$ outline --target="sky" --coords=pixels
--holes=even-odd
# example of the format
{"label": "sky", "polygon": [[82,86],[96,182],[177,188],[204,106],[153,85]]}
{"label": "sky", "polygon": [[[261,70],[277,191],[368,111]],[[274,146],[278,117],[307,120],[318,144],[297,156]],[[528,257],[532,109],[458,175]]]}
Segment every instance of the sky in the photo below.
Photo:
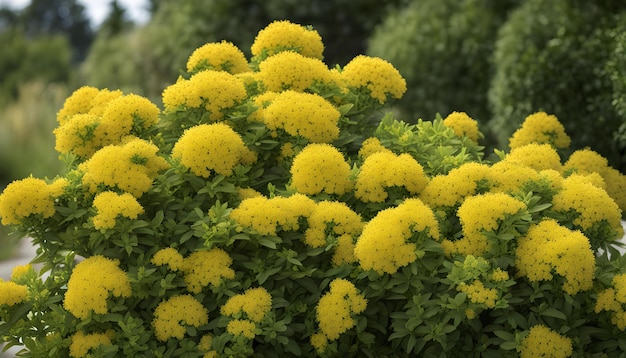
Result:
{"label": "sky", "polygon": [[[107,16],[109,11],[111,0],[78,0],[85,8],[93,26],[97,28]],[[118,0],[119,4],[125,9],[130,19],[139,24],[142,24],[148,21],[149,13],[146,9],[148,2],[145,0]],[[10,8],[15,10],[23,8],[29,4],[31,0],[0,0],[0,7],[8,6]]]}

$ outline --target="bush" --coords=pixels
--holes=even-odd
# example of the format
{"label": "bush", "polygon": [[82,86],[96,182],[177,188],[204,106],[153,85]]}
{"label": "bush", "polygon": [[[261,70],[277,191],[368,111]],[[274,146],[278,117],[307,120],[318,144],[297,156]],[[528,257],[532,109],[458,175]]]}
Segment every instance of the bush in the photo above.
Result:
{"label": "bush", "polygon": [[[361,55],[332,71],[320,59],[321,38],[312,30],[286,21],[270,23],[254,40],[254,70],[231,73],[245,56],[224,41],[194,52],[187,73],[163,91],[163,109],[138,95],[86,86],[71,94],[57,114],[56,147],[68,161],[67,170],[52,181],[31,177],[13,182],[0,194],[0,217],[40,247],[37,261],[45,263],[42,273],[27,265],[15,268],[11,280],[0,283],[0,336],[11,344],[24,344],[26,356],[168,357],[295,356],[526,356],[617,355],[626,343],[624,328],[626,265],[615,240],[624,234],[620,222],[625,190],[607,191],[609,175],[624,188],[626,177],[608,166],[606,159],[588,149],[564,160],[531,123],[520,128],[519,140],[536,140],[503,153],[497,163],[484,162],[478,123],[463,112],[410,124],[395,119],[386,109],[407,90],[398,70],[383,59]],[[559,132],[558,146],[567,143],[566,133]]]}
{"label": "bush", "polygon": [[493,72],[491,57],[498,28],[504,21],[509,10],[518,1],[452,0],[412,1],[406,8],[401,8],[390,14],[371,36],[368,48],[368,54],[384,58],[395,65],[407,81],[408,93],[397,105],[411,118],[433,118],[437,112],[446,115],[454,111],[461,110],[485,124],[491,118],[487,100],[487,92]]}
{"label": "bush", "polygon": [[500,133],[500,146],[507,145],[506,139],[528,114],[541,110],[555,114],[563,123],[567,131],[571,134],[574,148],[594,143],[594,148],[608,158],[613,167],[622,169],[624,164],[610,139],[624,119],[612,104],[613,87],[606,66],[615,45],[614,31],[616,19],[625,16],[623,3],[613,1],[585,2],[567,0],[549,1],[528,0],[516,9],[500,30],[496,44],[495,59],[496,73],[489,91],[489,99],[493,109],[493,118],[490,125],[495,133]]}

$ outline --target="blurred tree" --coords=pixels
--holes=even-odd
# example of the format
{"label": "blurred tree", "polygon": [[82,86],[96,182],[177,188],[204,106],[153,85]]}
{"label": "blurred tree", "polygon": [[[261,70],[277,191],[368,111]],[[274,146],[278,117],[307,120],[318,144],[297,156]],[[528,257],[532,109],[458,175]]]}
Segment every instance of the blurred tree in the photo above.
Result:
{"label": "blurred tree", "polygon": [[508,146],[508,138],[528,114],[541,110],[556,115],[572,138],[572,150],[589,146],[607,158],[612,166],[623,171],[625,164],[611,138],[625,120],[613,103],[614,84],[606,67],[616,45],[615,30],[618,19],[626,20],[626,2],[611,0],[592,1],[570,0],[526,0],[514,11],[499,32],[494,55],[496,70],[489,92],[489,99],[494,114],[490,124],[495,132],[499,134],[501,147]]}
{"label": "blurred tree", "polygon": [[406,7],[390,13],[372,35],[369,43],[368,54],[386,59],[396,66],[407,82],[407,94],[395,105],[411,121],[421,118],[428,120],[433,119],[438,112],[444,117],[453,111],[464,111],[473,118],[486,124],[490,117],[487,99],[487,93],[493,73],[491,58],[498,29],[505,20],[510,10],[516,6],[519,0],[416,0]]}
{"label": "blurred tree", "polygon": [[0,8],[0,33],[16,26],[18,21],[18,14],[10,8],[4,6]]}
{"label": "blurred tree", "polygon": [[106,18],[100,26],[96,35],[96,37],[101,37],[103,36],[108,37],[116,35],[131,28],[133,24],[127,17],[126,10],[119,4],[118,0],[112,0],[110,3],[110,8],[108,17]]}
{"label": "blurred tree", "polygon": [[32,38],[57,34],[61,34],[67,37],[73,51],[72,59],[74,63],[82,61],[86,56],[89,48],[93,40],[94,34],[90,26],[89,20],[86,14],[84,6],[79,3],[75,0],[32,0],[29,5],[20,12],[19,19],[19,23],[28,37]]}

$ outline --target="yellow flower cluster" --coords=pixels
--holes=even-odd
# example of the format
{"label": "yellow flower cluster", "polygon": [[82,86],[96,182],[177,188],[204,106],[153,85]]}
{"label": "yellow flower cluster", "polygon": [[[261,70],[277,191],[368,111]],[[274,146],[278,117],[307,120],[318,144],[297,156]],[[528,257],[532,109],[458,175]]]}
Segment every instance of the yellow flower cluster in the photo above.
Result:
{"label": "yellow flower cluster", "polygon": [[480,185],[484,186],[483,190],[486,190],[489,184],[490,168],[488,165],[474,162],[467,162],[445,174],[437,175],[430,180],[426,186],[421,192],[419,198],[425,203],[432,207],[455,207],[461,203],[465,198],[477,194]]}
{"label": "yellow flower cluster", "polygon": [[255,335],[256,325],[255,323],[249,320],[245,319],[234,319],[229,321],[226,328],[227,332],[235,336],[243,336],[249,339],[254,339]]}
{"label": "yellow flower cluster", "polygon": [[232,263],[232,258],[223,250],[219,248],[215,248],[208,250],[195,251],[185,258],[175,248],[170,247],[159,250],[155,253],[151,260],[154,265],[161,266],[167,265],[171,271],[182,271],[188,292],[199,294],[203,288],[209,285],[216,287],[225,279],[233,279],[236,273],[229,267]]}
{"label": "yellow flower cluster", "polygon": [[104,314],[108,313],[107,300],[110,294],[116,297],[130,297],[132,293],[129,279],[125,272],[118,267],[120,261],[97,255],[88,258],[77,264],[73,270],[67,285],[67,292],[65,293],[64,308],[76,317],[82,319],[87,319],[92,312],[96,314]]}
{"label": "yellow flower cluster", "polygon": [[172,150],[172,157],[178,159],[197,176],[208,178],[213,171],[221,175],[228,176],[232,175],[234,166],[245,161],[250,155],[250,151],[245,145],[240,135],[236,132],[228,125],[224,123],[215,123],[211,124],[203,124],[188,128],[175,144]]}
{"label": "yellow flower cluster", "polygon": [[182,269],[184,264],[184,258],[178,251],[178,250],[172,247],[164,248],[156,252],[150,261],[153,265],[160,266],[168,265],[169,269],[173,271],[178,271]]}
{"label": "yellow flower cluster", "polygon": [[253,104],[257,109],[248,116],[248,121],[264,122],[264,109],[278,96],[279,92],[266,91],[253,97]]}
{"label": "yellow flower cluster", "polygon": [[493,186],[491,190],[497,192],[514,193],[520,189],[525,183],[532,181],[536,181],[540,179],[539,173],[534,169],[528,166],[512,162],[512,161],[503,160],[494,164],[490,168],[490,172],[489,177],[491,178]]}
{"label": "yellow flower cluster", "polygon": [[555,220],[547,219],[530,227],[525,237],[519,239],[516,251],[516,266],[520,275],[525,276],[531,281],[545,281],[552,280],[554,272],[565,279],[563,290],[571,295],[591,289],[593,282],[595,266],[595,257],[590,245],[588,238],[578,231],[573,231],[559,224]]}
{"label": "yellow flower cluster", "polygon": [[220,311],[222,315],[230,316],[238,318],[245,317],[240,315],[244,313],[246,318],[254,322],[260,322],[271,309],[272,305],[272,298],[265,288],[261,287],[249,288],[242,294],[240,294],[230,297],[225,304],[221,307]]}
{"label": "yellow flower cluster", "polygon": [[351,170],[350,166],[345,160],[343,155],[338,149],[331,145],[323,143],[313,143],[308,145],[299,153],[294,158],[290,171],[291,175],[291,184],[297,192],[309,195],[315,195],[321,193],[342,195],[352,188],[352,181],[350,180]]}
{"label": "yellow flower cluster", "polygon": [[164,158],[158,157],[158,146],[138,138],[130,138],[124,144],[106,146],[98,151],[90,158],[79,165],[79,169],[84,173],[82,181],[91,193],[96,193],[107,190],[119,190],[127,192],[138,198],[150,189],[154,179],[159,172],[170,167]]}
{"label": "yellow flower cluster", "polygon": [[26,264],[24,265],[20,265],[13,267],[11,275],[11,281],[13,281],[19,283],[28,279],[28,276],[33,273],[35,273],[35,271],[32,265],[30,264]]}
{"label": "yellow flower cluster", "polygon": [[532,143],[521,146],[512,149],[509,154],[505,157],[504,161],[520,165],[529,167],[538,171],[551,169],[560,172],[562,171],[561,159],[558,153],[554,147],[548,144],[543,144]]}
{"label": "yellow flower cluster", "polygon": [[209,285],[216,287],[225,279],[233,279],[236,273],[229,267],[232,263],[232,259],[227,252],[219,248],[214,248],[210,250],[195,251],[185,258],[182,267],[184,274],[184,280],[187,285],[187,291],[194,293],[200,293],[204,287]]}
{"label": "yellow flower cluster", "polygon": [[359,150],[358,154],[360,158],[364,159],[368,157],[372,154],[383,151],[386,152],[391,152],[390,150],[383,146],[379,139],[375,137],[371,137],[364,140]]}
{"label": "yellow flower cluster", "polygon": [[240,294],[230,297],[226,303],[222,306],[220,311],[222,315],[236,317],[227,324],[227,331],[235,336],[241,335],[252,340],[255,336],[256,324],[260,322],[271,309],[272,305],[272,300],[271,296],[264,287],[251,288]]}
{"label": "yellow flower cluster", "polygon": [[49,185],[44,180],[31,177],[23,179],[14,181],[6,186],[0,195],[0,215],[3,225],[19,225],[25,219],[32,215],[40,215],[44,218],[52,217],[56,213],[55,204],[55,200],[63,194],[68,181],[64,179],[58,179]]}
{"label": "yellow flower cluster", "polygon": [[[80,112],[69,115],[75,111],[67,111],[60,115],[63,119],[58,127],[54,129],[56,140],[55,149],[61,153],[72,153],[82,158],[88,158],[99,149],[109,144],[119,144],[127,135],[139,135],[144,131],[152,127],[157,123],[160,110],[149,100],[141,96],[134,94],[123,95],[105,90],[100,91],[94,89],[98,94],[102,93],[107,95],[97,96],[105,101],[93,108],[95,97],[85,110],[84,102],[76,108]],[[69,108],[77,102],[73,99],[82,99],[84,93],[91,93],[91,88],[83,87],[76,92],[66,100]]]}
{"label": "yellow flower cluster", "polygon": [[269,56],[271,56],[283,51],[293,51],[307,57],[323,59],[323,53],[324,47],[321,36],[315,30],[284,20],[282,21],[274,21],[258,33],[251,47],[251,52],[253,56],[261,60]]}
{"label": "yellow flower cluster", "polygon": [[354,253],[359,262],[361,268],[365,270],[373,270],[381,274],[385,273],[393,274],[401,267],[405,266],[417,260],[417,247],[414,237],[425,237],[440,241],[439,225],[432,210],[417,198],[409,198],[396,207],[382,210],[364,226],[363,230],[355,245]]}
{"label": "yellow flower cluster", "polygon": [[580,215],[573,220],[574,224],[583,230],[589,229],[595,224],[605,221],[618,233],[622,233],[621,221],[621,210],[608,194],[606,191],[594,185],[590,182],[568,177],[563,180],[561,191],[554,195],[552,202],[554,211],[566,213],[573,209]]}
{"label": "yellow flower cluster", "polygon": [[555,115],[549,115],[545,112],[536,112],[526,117],[522,125],[509,139],[509,147],[513,149],[530,143],[549,144],[558,149],[566,149],[570,146],[571,140],[566,133],[564,128]]}
{"label": "yellow flower cluster", "polygon": [[190,295],[178,295],[170,298],[158,304],[154,311],[154,318],[152,323],[156,338],[161,341],[166,341],[171,338],[182,339],[186,332],[185,326],[199,327],[208,323],[208,311],[200,302]]}
{"label": "yellow flower cluster", "polygon": [[264,109],[264,117],[265,123],[270,130],[282,129],[291,136],[300,136],[314,143],[327,143],[331,142],[339,137],[339,129],[338,124],[341,114],[332,104],[322,97],[316,94],[298,92],[289,90],[280,93],[275,97],[271,104]]}
{"label": "yellow flower cluster", "polygon": [[71,339],[71,343],[69,347],[69,353],[70,357],[81,358],[86,357],[90,357],[89,350],[104,345],[111,345],[111,339],[110,334],[104,333],[94,333],[86,334],[81,330],[72,335]]}
{"label": "yellow flower cluster", "polygon": [[306,90],[310,90],[313,85],[331,86],[339,88],[340,77],[336,73],[329,70],[326,64],[319,59],[315,58],[306,57],[298,53],[290,51],[285,51],[272,56],[261,62],[259,66],[258,78],[263,84],[266,91],[281,92],[287,90],[302,92]]}
{"label": "yellow flower cluster", "polygon": [[96,209],[97,213],[93,218],[94,227],[99,230],[102,229],[109,229],[114,227],[116,223],[116,218],[120,216],[131,219],[135,219],[144,212],[143,207],[138,202],[136,198],[129,193],[119,194],[109,191],[98,193],[94,198],[93,205]]}
{"label": "yellow flower cluster", "polygon": [[0,306],[5,306],[3,305],[12,306],[24,302],[28,296],[28,286],[18,284],[12,281],[4,281],[0,278]]}
{"label": "yellow flower cluster", "polygon": [[194,50],[188,59],[186,66],[187,72],[192,73],[196,73],[205,70],[210,70],[225,71],[232,74],[236,74],[251,71],[246,58],[242,51],[232,43],[227,41],[220,41],[222,42],[208,43]]}
{"label": "yellow flower cluster", "polygon": [[498,229],[502,220],[509,216],[516,214],[526,209],[526,205],[522,202],[506,194],[497,192],[498,193],[488,193],[467,197],[459,207],[457,213],[459,219],[462,227],[463,237],[456,241],[452,242],[454,251],[466,255],[470,255],[481,256],[489,250],[489,244],[484,232],[496,232]]}
{"label": "yellow flower cluster", "polygon": [[416,195],[427,186],[428,180],[421,165],[409,154],[405,153],[398,155],[391,152],[381,151],[370,155],[366,158],[361,167],[355,183],[355,196],[363,202],[382,202],[389,196],[385,188],[398,187],[403,187],[412,195]]}
{"label": "yellow flower cluster", "polygon": [[314,248],[325,246],[327,233],[340,236],[346,234],[354,236],[360,235],[364,224],[360,215],[348,207],[345,203],[341,202],[322,201],[318,203],[313,211],[307,219],[308,227],[305,233],[305,243]]}
{"label": "yellow flower cluster", "polygon": [[473,280],[475,281],[469,284],[463,282],[457,286],[457,290],[466,293],[471,302],[475,304],[483,304],[489,308],[495,308],[496,302],[498,298],[498,293],[497,289],[493,288],[486,288],[481,280]]}
{"label": "yellow flower cluster", "polygon": [[94,87],[88,86],[83,86],[75,91],[66,99],[62,108],[57,113],[57,121],[62,125],[73,116],[79,114],[92,114],[96,116],[101,116],[108,102],[122,95],[122,92],[118,90],[112,91],[105,89],[100,90]]}
{"label": "yellow flower cluster", "polygon": [[181,78],[174,84],[170,85],[163,91],[162,98],[164,106],[166,112],[172,112],[181,107],[186,109],[191,108],[203,108],[209,112],[208,119],[213,122],[224,119],[224,115],[223,111],[230,109],[238,105],[247,98],[247,94],[245,86],[242,80],[234,75],[224,71],[204,70],[195,74],[188,80]]}
{"label": "yellow flower cluster", "polygon": [[617,274],[612,278],[611,286],[598,293],[595,306],[595,312],[598,313],[602,311],[608,311],[611,315],[611,322],[619,329],[623,331],[626,330],[626,274]]}
{"label": "yellow flower cluster", "polygon": [[230,217],[242,226],[251,228],[264,235],[276,235],[279,230],[287,231],[300,229],[298,221],[302,217],[306,218],[312,213],[316,205],[314,201],[305,195],[301,194],[295,194],[289,197],[276,197],[269,199],[262,196],[244,199],[237,208],[230,213]]}
{"label": "yellow flower cluster", "polygon": [[531,327],[528,334],[523,340],[517,349],[520,355],[520,358],[534,358],[538,357],[555,358],[563,358],[570,357],[573,352],[572,342],[570,338],[563,336],[543,325],[536,325]]}
{"label": "yellow flower cluster", "polygon": [[362,294],[359,293],[354,285],[349,281],[345,279],[334,279],[330,284],[330,290],[321,297],[316,308],[316,317],[319,325],[320,333],[324,337],[312,336],[311,342],[318,351],[323,352],[328,340],[332,341],[338,339],[341,334],[352,328],[356,324],[354,316],[364,311],[367,306],[367,301]]}
{"label": "yellow flower cluster", "polygon": [[349,62],[342,70],[341,75],[346,82],[348,86],[357,89],[366,89],[372,98],[383,104],[389,101],[391,96],[396,99],[401,98],[407,89],[406,82],[396,68],[388,62],[380,58],[362,55],[358,55]]}
{"label": "yellow flower cluster", "polygon": [[563,171],[566,173],[574,172],[580,174],[590,174],[597,173],[602,177],[605,183],[605,189],[609,195],[618,205],[622,211],[626,211],[626,175],[608,165],[608,160],[601,155],[590,149],[587,148],[578,150],[571,154],[567,161],[563,164]]}
{"label": "yellow flower cluster", "polygon": [[457,136],[462,137],[466,137],[473,141],[477,143],[481,136],[478,126],[478,122],[470,117],[467,113],[463,112],[458,112],[454,111],[447,116],[443,121],[443,124],[447,127],[452,128]]}

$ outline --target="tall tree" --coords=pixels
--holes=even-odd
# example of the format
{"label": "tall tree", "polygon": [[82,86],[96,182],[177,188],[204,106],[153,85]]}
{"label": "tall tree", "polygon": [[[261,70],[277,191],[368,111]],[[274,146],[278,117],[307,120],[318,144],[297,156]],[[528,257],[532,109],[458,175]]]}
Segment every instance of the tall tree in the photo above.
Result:
{"label": "tall tree", "polygon": [[66,35],[73,50],[72,62],[80,62],[85,58],[94,37],[94,33],[90,25],[84,6],[77,2],[77,0],[32,0],[30,4],[20,13],[20,22],[24,29],[27,36],[34,38],[43,35],[61,34]]}

